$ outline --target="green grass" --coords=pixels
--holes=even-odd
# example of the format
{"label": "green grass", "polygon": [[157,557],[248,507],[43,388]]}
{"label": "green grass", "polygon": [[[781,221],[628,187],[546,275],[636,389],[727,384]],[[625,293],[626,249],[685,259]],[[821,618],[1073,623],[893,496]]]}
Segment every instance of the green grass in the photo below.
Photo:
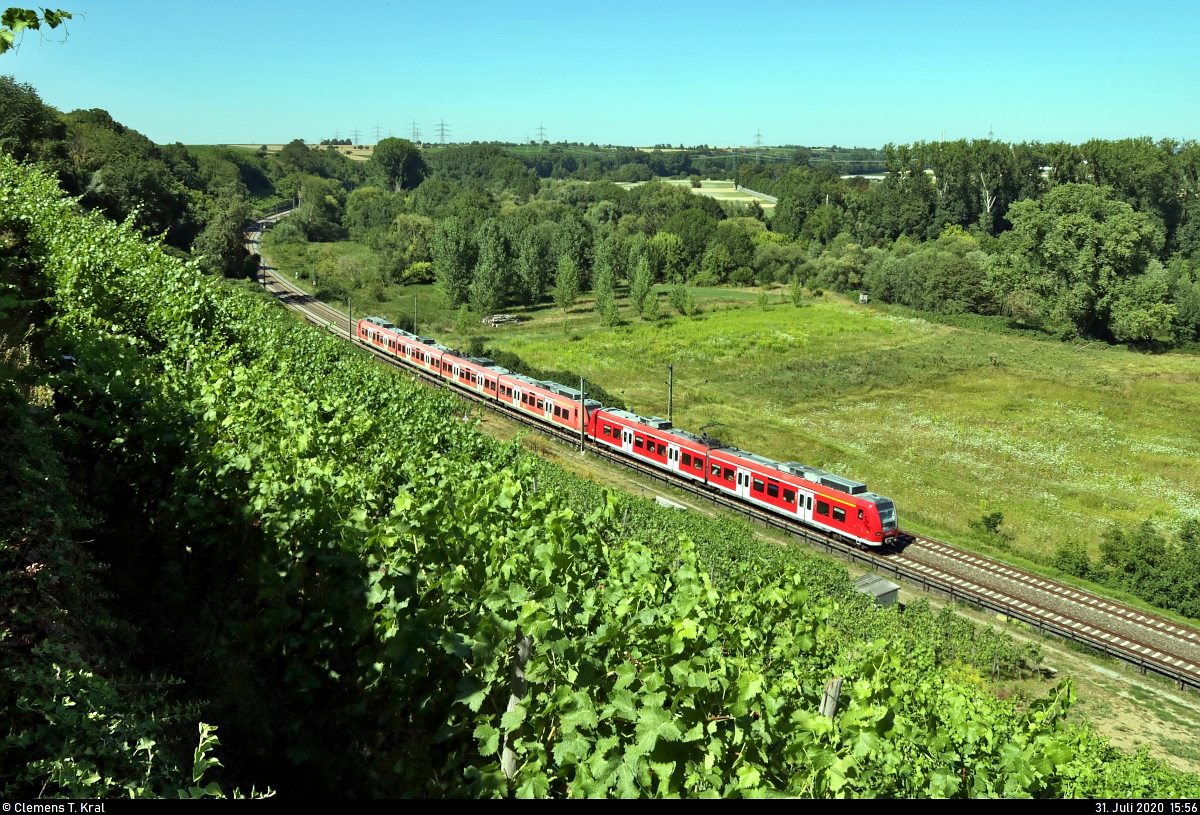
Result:
{"label": "green grass", "polygon": [[[413,293],[420,296],[421,330],[451,345],[463,345],[474,334],[540,368],[578,370],[643,414],[667,415],[666,365],[675,363],[674,421],[688,430],[719,422],[711,431],[735,444],[782,461],[796,460],[865,481],[872,490],[896,499],[903,527],[985,552],[1004,554],[1021,564],[1044,567],[1059,541],[1072,536],[1089,542],[1093,552],[1104,524],[1153,518],[1170,532],[1185,515],[1200,515],[1200,477],[1194,464],[1200,452],[1200,357],[1186,354],[1148,355],[1117,346],[1053,343],[1039,337],[942,324],[827,297],[799,309],[781,301],[782,289],[773,290],[767,310],[758,307],[759,289],[691,289],[704,313],[694,318],[677,316],[663,298],[663,312],[672,315],[653,325],[631,316],[621,298],[625,326],[602,329],[586,298],[566,316],[551,306],[511,310],[525,322],[492,330],[477,326],[460,336],[454,328],[455,314],[434,286],[378,286],[369,251],[356,243],[266,249],[279,267],[305,273],[325,258],[328,266],[359,267],[359,287],[351,289],[356,311],[393,318],[411,314]],[[1004,513],[1003,538],[973,532],[966,522],[995,509]]]}
{"label": "green grass", "polygon": [[720,421],[719,433],[738,445],[781,460],[797,460],[866,481],[873,490],[896,498],[905,528],[980,548],[998,545],[967,528],[967,521],[997,508],[1005,514],[1004,528],[1013,538],[1002,546],[1033,563],[1044,563],[1058,542],[1071,535],[1094,543],[1104,523],[1154,517],[1170,528],[1184,515],[1200,515],[1200,480],[1193,464],[1200,451],[1200,358],[1179,354],[1151,356],[1116,347],[1054,343],[901,317],[831,299],[798,309],[789,305],[755,306],[757,292],[696,289],[696,296],[706,313],[696,318],[673,317],[653,326],[636,319],[618,330],[601,329],[593,315],[537,312],[529,323],[492,332],[495,343],[540,366],[578,369],[646,414],[666,415],[666,364],[675,363],[675,420],[686,429]]}

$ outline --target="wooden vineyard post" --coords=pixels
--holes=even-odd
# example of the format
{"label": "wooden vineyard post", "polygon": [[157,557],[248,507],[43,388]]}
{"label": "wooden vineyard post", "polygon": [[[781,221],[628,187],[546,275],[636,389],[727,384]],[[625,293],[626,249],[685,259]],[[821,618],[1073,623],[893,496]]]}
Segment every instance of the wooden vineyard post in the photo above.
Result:
{"label": "wooden vineyard post", "polygon": [[836,677],[827,682],[824,689],[820,706],[819,714],[832,720],[835,716],[838,708],[840,692],[843,680],[841,677]]}
{"label": "wooden vineyard post", "polygon": [[[506,712],[513,712],[527,694],[528,688],[525,678],[525,667],[530,656],[533,640],[532,636],[520,636],[519,629],[512,672],[512,686]],[[517,769],[517,758],[515,753],[507,744],[507,733],[503,736],[501,765],[506,778],[510,779],[514,776]]]}

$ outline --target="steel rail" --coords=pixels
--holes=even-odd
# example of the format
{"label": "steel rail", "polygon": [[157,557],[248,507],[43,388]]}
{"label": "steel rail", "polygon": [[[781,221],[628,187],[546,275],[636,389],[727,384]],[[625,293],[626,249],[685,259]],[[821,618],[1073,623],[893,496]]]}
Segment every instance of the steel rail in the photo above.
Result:
{"label": "steel rail", "polygon": [[[744,516],[764,526],[776,529],[821,550],[954,601],[960,601],[1023,623],[1046,634],[1083,645],[1137,668],[1141,673],[1155,673],[1173,681],[1182,689],[1200,690],[1200,665],[1103,627],[1011,597],[974,579],[913,561],[903,555],[865,551],[819,531],[671,474],[595,442],[585,448],[593,455],[633,471],[657,483],[671,486],[709,503]],[[370,344],[359,341],[349,329],[348,316],[320,301],[263,263],[260,283],[289,307],[304,314],[312,325],[329,329],[388,364],[434,386],[441,387],[535,431],[577,448],[579,439],[574,433],[544,424],[510,406],[484,398],[476,392],[397,359]],[[998,574],[1008,572],[1042,593],[1081,597],[1098,612],[1127,620],[1148,621],[1162,635],[1181,641],[1197,642],[1200,636],[1183,627],[941,543],[903,532],[910,546],[936,545],[943,554]]]}

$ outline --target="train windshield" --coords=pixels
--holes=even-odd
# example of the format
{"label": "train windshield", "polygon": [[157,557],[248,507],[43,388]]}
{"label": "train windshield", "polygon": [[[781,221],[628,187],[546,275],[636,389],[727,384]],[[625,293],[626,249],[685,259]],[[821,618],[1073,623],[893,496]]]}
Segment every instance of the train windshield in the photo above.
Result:
{"label": "train windshield", "polygon": [[879,513],[882,529],[886,531],[897,529],[897,518],[894,503],[889,499],[880,499],[875,502]]}

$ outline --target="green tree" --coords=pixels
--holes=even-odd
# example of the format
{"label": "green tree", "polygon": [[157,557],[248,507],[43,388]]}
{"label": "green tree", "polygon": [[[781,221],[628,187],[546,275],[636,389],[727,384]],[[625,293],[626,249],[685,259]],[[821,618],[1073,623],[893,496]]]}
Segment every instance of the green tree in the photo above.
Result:
{"label": "green tree", "polygon": [[517,244],[516,277],[518,284],[518,296],[523,304],[530,305],[538,302],[544,297],[550,282],[551,263],[549,246],[541,230],[536,226],[530,226],[521,231]]}
{"label": "green tree", "polygon": [[657,321],[660,315],[660,303],[657,293],[652,291],[646,299],[641,314],[644,319],[651,322]]}
{"label": "green tree", "polygon": [[691,208],[678,213],[670,218],[663,227],[663,231],[678,236],[681,241],[684,268],[698,264],[717,228],[718,221],[700,208]]}
{"label": "green tree", "polygon": [[1023,289],[1031,290],[1040,298],[1048,318],[1071,326],[1081,336],[1098,327],[1110,327],[1130,339],[1145,339],[1169,328],[1175,307],[1154,299],[1166,295],[1160,266],[1152,263],[1164,244],[1164,234],[1151,218],[1114,197],[1112,190],[1088,184],[1064,184],[1052,189],[1043,199],[1017,202],[1008,211],[1014,228],[1005,237],[1006,253],[990,269],[990,285],[1002,295]]}
{"label": "green tree", "polygon": [[788,195],[779,198],[771,224],[772,229],[788,236],[793,239],[798,238],[802,233],[807,216],[807,212],[804,204],[799,197]]}
{"label": "green tree", "polygon": [[563,310],[564,314],[577,303],[580,292],[580,276],[578,267],[569,254],[564,254],[559,257],[554,296],[556,305]]}
{"label": "green tree", "polygon": [[684,251],[682,239],[678,235],[668,232],[660,231],[647,242],[647,252],[653,263],[653,269],[657,272],[657,276],[666,282],[677,282],[684,278],[686,266],[686,255]]}
{"label": "green tree", "polygon": [[452,216],[441,221],[434,231],[431,250],[435,278],[451,306],[458,306],[466,302],[470,296],[474,258],[473,248],[468,235],[460,219]]}
{"label": "green tree", "polygon": [[251,207],[242,197],[220,199],[214,202],[213,213],[208,222],[193,243],[192,253],[200,259],[200,266],[208,273],[241,278],[245,273],[245,259],[247,255],[245,247],[243,229],[251,214]]}
{"label": "green tree", "polygon": [[409,140],[397,138],[386,138],[377,143],[367,163],[367,174],[381,184],[397,192],[415,189],[426,176],[427,169],[420,150]]}
{"label": "green tree", "polygon": [[727,282],[731,273],[738,265],[731,256],[725,244],[715,241],[705,253],[701,265],[701,271],[704,276],[710,279],[710,284],[723,283]]}
{"label": "green tree", "polygon": [[595,297],[595,311],[599,316],[602,324],[608,326],[616,325],[619,320],[619,312],[616,304],[615,283],[615,271],[610,257],[611,252],[606,242],[597,245],[595,265],[593,271],[593,289]]}
{"label": "green tree", "polygon": [[504,239],[499,227],[495,219],[488,219],[477,229],[474,237],[477,250],[477,257],[471,286],[470,299],[473,310],[482,317],[497,313],[503,306],[507,299],[508,283],[507,277],[510,266]]}
{"label": "green tree", "polygon": [[556,263],[560,263],[563,256],[570,259],[576,271],[578,292],[586,288],[590,249],[590,233],[581,221],[573,217],[567,217],[559,222],[553,238],[552,251]]}
{"label": "green tree", "polygon": [[387,230],[399,210],[402,199],[378,187],[365,185],[350,192],[346,199],[345,212],[342,223],[352,241],[366,242],[368,231],[379,229]]}
{"label": "green tree", "polygon": [[456,314],[455,325],[456,333],[464,337],[470,334],[475,324],[468,305],[464,303],[459,308]]}
{"label": "green tree", "polygon": [[803,282],[798,273],[792,277],[789,288],[789,293],[792,304],[796,307],[802,306],[804,297],[803,293],[804,291]]}
{"label": "green tree", "polygon": [[673,308],[681,315],[686,315],[687,311],[687,288],[681,283],[677,283],[671,287],[668,293],[668,301]]}
{"label": "green tree", "polygon": [[654,282],[653,275],[648,258],[644,255],[638,259],[634,268],[630,288],[630,303],[634,312],[640,314],[643,310],[647,298],[652,292]]}

